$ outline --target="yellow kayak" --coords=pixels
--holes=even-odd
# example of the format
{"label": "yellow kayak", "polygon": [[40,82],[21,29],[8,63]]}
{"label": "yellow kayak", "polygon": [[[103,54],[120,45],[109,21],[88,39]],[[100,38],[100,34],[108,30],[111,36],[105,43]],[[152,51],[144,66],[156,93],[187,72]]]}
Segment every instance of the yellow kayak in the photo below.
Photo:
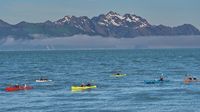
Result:
{"label": "yellow kayak", "polygon": [[82,86],[84,87],[78,86],[71,86],[71,90],[73,91],[77,91],[91,89],[96,88],[96,85],[92,86]]}
{"label": "yellow kayak", "polygon": [[113,74],[112,77],[123,77],[127,75],[128,74]]}

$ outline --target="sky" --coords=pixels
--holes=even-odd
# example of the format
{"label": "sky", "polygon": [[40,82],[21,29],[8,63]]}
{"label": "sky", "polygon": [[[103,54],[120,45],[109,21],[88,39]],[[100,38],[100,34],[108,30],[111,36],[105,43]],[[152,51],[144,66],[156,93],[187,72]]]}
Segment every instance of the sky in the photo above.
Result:
{"label": "sky", "polygon": [[92,17],[101,14],[106,13],[112,10],[121,14],[129,13],[138,15],[148,20],[152,24],[157,25],[161,24],[169,26],[175,26],[187,23],[187,24],[191,24],[195,26],[200,30],[200,13],[199,15],[200,7],[200,0],[0,0],[0,19],[1,19],[9,23],[14,24],[18,23],[22,21],[33,22],[33,23],[38,22],[43,22],[47,20],[55,21],[65,16],[65,15],[86,16]]}

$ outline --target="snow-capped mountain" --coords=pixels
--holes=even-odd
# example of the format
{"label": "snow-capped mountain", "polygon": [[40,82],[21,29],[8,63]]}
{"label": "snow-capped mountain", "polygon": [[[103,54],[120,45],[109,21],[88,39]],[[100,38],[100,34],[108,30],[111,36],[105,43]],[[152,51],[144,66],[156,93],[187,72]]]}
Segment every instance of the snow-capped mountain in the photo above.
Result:
{"label": "snow-capped mountain", "polygon": [[97,17],[92,18],[93,21],[100,25],[105,26],[123,27],[135,27],[136,29],[139,28],[146,27],[150,25],[146,20],[138,16],[129,14],[124,14],[126,15],[122,16],[117,13],[111,11],[105,15],[101,15]]}
{"label": "snow-capped mountain", "polygon": [[185,24],[180,26],[174,27],[170,27],[162,25],[152,25],[145,19],[139,16],[131,14],[127,14],[121,15],[115,12],[111,11],[106,14],[102,14],[98,16],[91,18],[86,17],[88,16],[82,16],[78,17],[74,16],[65,16],[62,18],[58,20],[53,22],[49,21],[47,21],[43,23],[33,23],[21,22],[15,25],[11,25],[1,20],[0,21],[0,37],[13,36],[17,38],[25,37],[28,38],[34,38],[33,36],[34,34],[38,34],[45,35],[50,37],[69,36],[71,36],[79,34],[94,35],[98,35],[106,37],[127,37],[129,38],[139,36],[152,36],[173,35],[200,35],[200,31],[196,28],[193,26],[189,24]]}

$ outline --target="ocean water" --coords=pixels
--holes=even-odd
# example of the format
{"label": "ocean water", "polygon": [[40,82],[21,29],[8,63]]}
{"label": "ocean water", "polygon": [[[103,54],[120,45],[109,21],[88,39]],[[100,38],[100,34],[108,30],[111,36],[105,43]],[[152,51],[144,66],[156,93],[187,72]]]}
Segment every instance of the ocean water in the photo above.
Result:
{"label": "ocean water", "polygon": [[[191,74],[200,78],[200,49],[150,49],[148,50],[84,50],[52,51],[4,51],[0,52],[0,111],[3,112],[189,112],[200,112],[200,83],[195,83],[187,85],[183,84],[183,80],[186,74]],[[73,92],[69,89],[73,85],[79,85],[83,82],[90,82],[98,86],[97,88],[86,91]],[[5,92],[4,88],[12,84],[25,84],[33,86],[33,90],[10,92]],[[161,73],[165,74],[169,82],[158,84],[144,84],[144,80],[151,80],[159,78]],[[35,80],[42,76],[46,76],[53,82],[43,83],[36,83]],[[114,71],[121,71],[128,76],[117,78],[111,76]]]}

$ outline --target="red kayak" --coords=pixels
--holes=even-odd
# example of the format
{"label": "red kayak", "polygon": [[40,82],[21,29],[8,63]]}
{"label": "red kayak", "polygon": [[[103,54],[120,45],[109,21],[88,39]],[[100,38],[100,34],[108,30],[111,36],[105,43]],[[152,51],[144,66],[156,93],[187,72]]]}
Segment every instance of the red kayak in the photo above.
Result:
{"label": "red kayak", "polygon": [[15,85],[17,86],[12,86],[5,88],[5,91],[10,92],[22,90],[29,90],[33,88],[34,87],[28,86],[23,86]]}

